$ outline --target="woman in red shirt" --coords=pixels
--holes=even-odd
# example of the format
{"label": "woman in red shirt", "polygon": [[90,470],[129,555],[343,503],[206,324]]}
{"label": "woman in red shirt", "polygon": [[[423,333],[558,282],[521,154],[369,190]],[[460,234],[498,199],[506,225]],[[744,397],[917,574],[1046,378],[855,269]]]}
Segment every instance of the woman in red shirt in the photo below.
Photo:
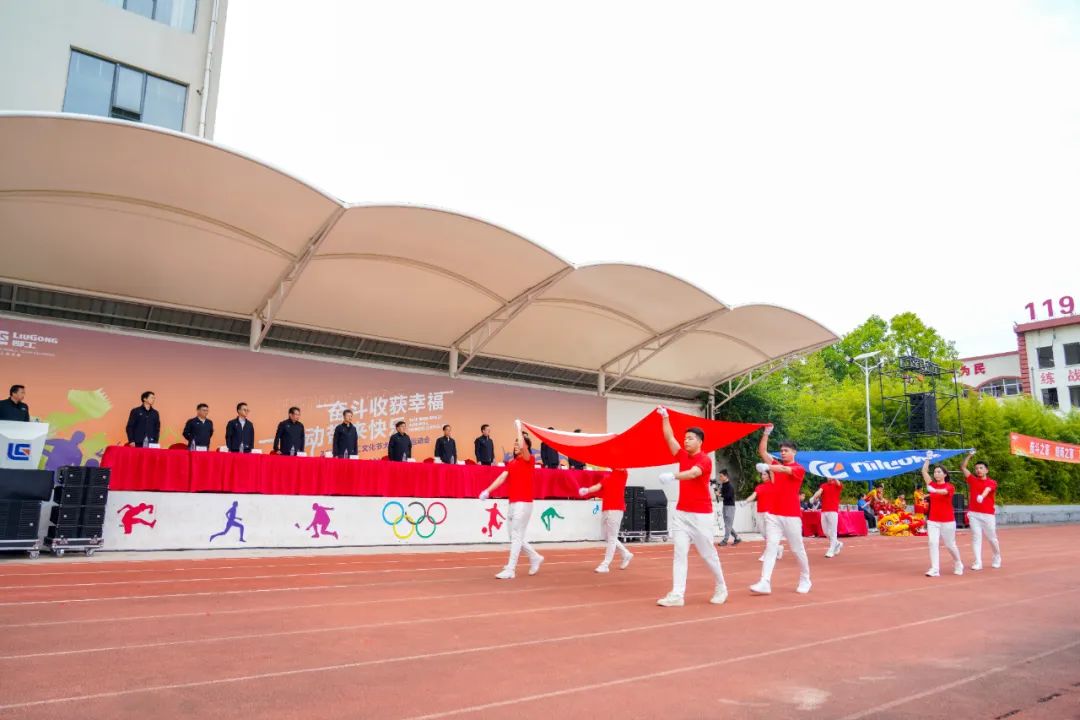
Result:
{"label": "woman in red shirt", "polygon": [[927,451],[922,470],[922,475],[929,493],[930,511],[927,524],[931,568],[925,573],[929,577],[936,577],[940,576],[939,565],[939,540],[944,542],[946,548],[954,559],[954,575],[962,575],[964,567],[956,543],[956,524],[952,500],[956,489],[949,481],[949,473],[940,465],[935,467],[932,479],[928,470],[933,455],[932,451]]}
{"label": "woman in red shirt", "polygon": [[624,493],[628,478],[628,472],[624,469],[613,469],[605,480],[592,486],[579,488],[579,495],[584,497],[602,490],[602,527],[606,543],[605,555],[601,564],[594,571],[598,573],[608,573],[610,564],[617,548],[622,558],[619,569],[626,569],[634,555],[617,539],[625,509]]}
{"label": "woman in red shirt", "polygon": [[[767,545],[772,526],[768,521],[768,517],[771,511],[771,501],[774,479],[770,470],[766,469],[759,474],[759,482],[754,491],[747,497],[746,502],[756,502],[756,525]],[[777,559],[782,558],[783,554],[782,536],[777,545]],[[764,550],[759,558],[759,562],[764,562],[765,554]]]}
{"label": "woman in red shirt", "polygon": [[544,559],[525,539],[533,505],[533,476],[534,462],[531,453],[531,438],[523,434],[520,420],[515,420],[517,435],[513,448],[514,456],[506,468],[489,487],[480,493],[479,500],[486,501],[492,492],[509,479],[509,517],[508,521],[511,543],[508,564],[495,576],[499,579],[513,579],[520,552],[524,549],[530,560],[529,575],[536,575]]}

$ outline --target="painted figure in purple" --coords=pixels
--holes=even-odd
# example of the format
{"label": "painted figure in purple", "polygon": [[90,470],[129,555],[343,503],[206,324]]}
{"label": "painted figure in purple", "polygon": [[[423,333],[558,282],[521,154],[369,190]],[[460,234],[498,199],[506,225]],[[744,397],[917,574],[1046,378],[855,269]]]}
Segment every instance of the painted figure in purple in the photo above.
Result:
{"label": "painted figure in purple", "polygon": [[52,438],[46,441],[46,464],[44,469],[53,471],[66,466],[77,466],[82,465],[83,452],[80,446],[85,439],[85,432],[76,430],[69,439],[59,438]]}
{"label": "painted figure in purple", "polygon": [[482,533],[492,538],[493,531],[501,528],[502,526],[501,520],[506,519],[499,510],[496,502],[491,507],[487,509],[489,516],[488,525],[481,529]]}
{"label": "painted figure in purple", "polygon": [[338,540],[338,532],[328,530],[328,526],[331,520],[329,514],[335,508],[322,506],[317,503],[313,503],[312,508],[314,512],[313,520],[306,530],[313,530],[312,538],[319,538],[320,534],[331,536]]}
{"label": "painted figure in purple", "polygon": [[223,536],[229,532],[231,528],[235,527],[239,529],[240,537],[240,542],[246,542],[244,535],[245,528],[241,523],[242,518],[237,517],[238,501],[233,501],[231,506],[225,513],[227,520],[227,525],[221,532],[211,535],[209,539],[212,542],[215,538]]}

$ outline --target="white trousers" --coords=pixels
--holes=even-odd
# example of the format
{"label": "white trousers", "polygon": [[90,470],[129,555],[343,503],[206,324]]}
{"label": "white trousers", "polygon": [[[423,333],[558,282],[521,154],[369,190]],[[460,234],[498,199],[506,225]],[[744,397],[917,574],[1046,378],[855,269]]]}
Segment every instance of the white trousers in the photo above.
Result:
{"label": "white trousers", "polygon": [[[768,522],[769,513],[757,512],[755,516],[756,527],[766,542],[765,549],[762,550],[761,560],[764,561],[766,550],[767,552],[769,534],[776,531],[776,527],[772,525]],[[778,543],[777,550],[781,549],[780,544],[783,538],[781,537]]]}
{"label": "white trousers", "polygon": [[996,533],[996,516],[992,514],[968,511],[967,515],[972,534],[972,544],[975,564],[982,565],[982,542],[984,534],[996,558],[1000,557],[1000,547]]}
{"label": "white trousers", "polygon": [[606,544],[604,559],[602,564],[606,566],[610,564],[617,548],[624,558],[631,554],[629,550],[618,540],[618,535],[624,514],[624,511],[614,510],[607,510],[602,512],[602,528]]}
{"label": "white trousers", "polygon": [[692,513],[675,510],[670,520],[670,533],[674,543],[673,574],[673,593],[681,596],[685,594],[687,578],[688,553],[691,542],[696,548],[698,553],[706,563],[713,574],[717,585],[726,585],[717,551],[713,541],[713,516],[709,513]]}
{"label": "white trousers", "polygon": [[777,553],[781,539],[786,539],[799,564],[800,570],[800,580],[810,580],[810,569],[802,538],[802,522],[801,517],[778,516],[770,513],[766,518],[768,530],[766,534],[766,547],[761,579],[770,583],[777,557]]}
{"label": "white trousers", "polygon": [[523,548],[532,563],[541,557],[525,539],[526,533],[531,516],[533,505],[530,501],[510,503],[508,523],[511,544],[509,557],[506,569],[513,571],[517,565],[520,554]]}
{"label": "white trousers", "polygon": [[946,548],[952,556],[955,562],[960,563],[961,559],[956,543],[956,521],[945,522],[927,521],[930,561],[932,570],[939,570],[939,541],[943,541]]}
{"label": "white trousers", "polygon": [[838,512],[830,511],[828,512],[822,511],[821,516],[823,530],[830,543],[830,550],[834,550],[838,543]]}

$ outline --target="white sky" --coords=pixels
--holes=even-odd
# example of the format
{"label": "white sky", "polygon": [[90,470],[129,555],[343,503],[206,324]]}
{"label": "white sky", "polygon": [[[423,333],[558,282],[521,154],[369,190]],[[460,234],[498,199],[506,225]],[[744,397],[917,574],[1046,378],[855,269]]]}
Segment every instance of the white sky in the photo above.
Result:
{"label": "white sky", "polygon": [[484,218],[541,244],[570,262],[624,261],[653,266],[692,281],[730,305],[766,301],[799,310],[843,334],[872,314],[915,311],[968,355],[1016,349],[1011,323],[1027,319],[1026,303],[1068,295],[1080,299],[1080,2],[931,1],[769,2],[521,2],[306,0],[230,0],[215,141],[249,152],[350,202],[430,205]]}

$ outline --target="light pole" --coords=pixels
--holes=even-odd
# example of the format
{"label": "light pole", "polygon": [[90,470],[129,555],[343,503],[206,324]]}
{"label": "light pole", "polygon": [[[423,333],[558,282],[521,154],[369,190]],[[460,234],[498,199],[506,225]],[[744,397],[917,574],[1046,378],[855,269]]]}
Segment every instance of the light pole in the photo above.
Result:
{"label": "light pole", "polygon": [[874,351],[861,354],[852,358],[848,358],[848,361],[856,364],[864,371],[865,381],[866,415],[867,447],[868,452],[872,450],[869,378],[872,371],[880,367],[884,361],[883,357],[872,364],[870,363],[870,359],[880,355],[881,351]]}

